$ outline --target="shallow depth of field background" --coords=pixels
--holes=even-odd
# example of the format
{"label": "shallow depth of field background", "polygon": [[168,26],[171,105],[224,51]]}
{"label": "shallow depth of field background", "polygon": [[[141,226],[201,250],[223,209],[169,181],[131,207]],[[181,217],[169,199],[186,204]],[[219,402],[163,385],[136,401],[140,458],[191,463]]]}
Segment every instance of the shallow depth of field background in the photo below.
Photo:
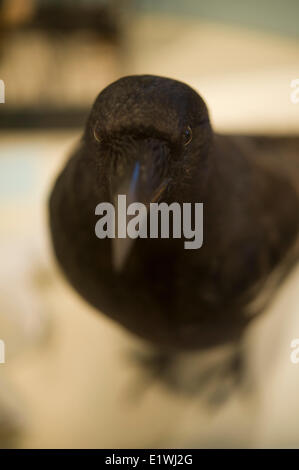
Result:
{"label": "shallow depth of field background", "polygon": [[[148,380],[131,358],[133,352],[144,350],[143,343],[91,308],[69,287],[58,269],[52,254],[47,227],[47,198],[55,176],[81,135],[85,119],[93,101],[102,88],[123,75],[147,73],[172,77],[186,82],[198,90],[207,102],[215,129],[222,132],[267,133],[299,133],[299,105],[291,102],[291,81],[299,77],[299,3],[295,0],[256,1],[218,0],[200,1],[140,0],[90,1],[2,0],[0,4],[0,78],[6,83],[5,103],[0,105],[0,337],[6,343],[6,364],[0,364],[0,447],[267,447],[299,447],[299,366],[290,362],[290,340],[299,337],[299,268],[295,269],[278,293],[268,311],[254,323],[247,336],[248,364],[253,386],[247,391],[239,390],[219,409],[212,411],[201,396],[187,396],[171,393],[158,383]],[[192,375],[202,358],[182,357],[182,370]]]}

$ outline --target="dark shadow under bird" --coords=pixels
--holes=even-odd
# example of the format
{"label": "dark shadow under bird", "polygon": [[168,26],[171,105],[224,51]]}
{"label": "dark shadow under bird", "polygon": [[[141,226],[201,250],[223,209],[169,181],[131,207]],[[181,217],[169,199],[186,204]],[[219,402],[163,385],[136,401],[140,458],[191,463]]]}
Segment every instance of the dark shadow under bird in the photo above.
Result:
{"label": "dark shadow under bird", "polygon": [[[148,75],[123,77],[100,92],[93,106],[80,144],[57,179],[50,197],[50,224],[55,253],[70,283],[92,305],[159,349],[171,355],[178,351],[199,350],[239,341],[251,320],[261,311],[298,256],[299,206],[299,136],[268,137],[220,135],[213,132],[206,105],[201,97],[187,85],[171,79]],[[126,194],[129,200],[148,204],[153,201],[170,203],[203,202],[203,246],[196,250],[184,249],[184,239],[138,238],[129,244],[123,239],[98,239],[95,234],[95,208],[99,202],[115,202],[117,194]],[[139,172],[132,193],[132,180],[138,162]]]}

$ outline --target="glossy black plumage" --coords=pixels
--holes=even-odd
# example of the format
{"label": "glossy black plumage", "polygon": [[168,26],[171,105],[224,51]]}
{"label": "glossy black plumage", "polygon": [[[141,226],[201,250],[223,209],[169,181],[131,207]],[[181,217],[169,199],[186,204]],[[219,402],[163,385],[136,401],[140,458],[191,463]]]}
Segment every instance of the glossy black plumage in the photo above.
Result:
{"label": "glossy black plumage", "polygon": [[[50,200],[50,226],[56,256],[68,279],[78,292],[95,307],[127,328],[160,348],[172,350],[200,349],[238,340],[255,314],[259,313],[281,279],[288,271],[298,254],[296,243],[299,227],[299,137],[251,137],[214,134],[205,104],[198,94],[186,85],[170,79],[152,76],[132,76],[122,78],[101,92],[92,109],[82,140],[55,183]],[[183,248],[183,240],[161,239],[137,239],[122,270],[118,272],[113,268],[112,253],[112,241],[108,239],[100,240],[95,236],[95,207],[100,202],[113,200],[120,180],[139,158],[144,169],[142,185],[144,192],[155,191],[163,180],[168,183],[159,201],[169,202],[204,202],[204,244],[199,250],[187,250]],[[186,143],[187,131],[190,127],[193,139]]]}

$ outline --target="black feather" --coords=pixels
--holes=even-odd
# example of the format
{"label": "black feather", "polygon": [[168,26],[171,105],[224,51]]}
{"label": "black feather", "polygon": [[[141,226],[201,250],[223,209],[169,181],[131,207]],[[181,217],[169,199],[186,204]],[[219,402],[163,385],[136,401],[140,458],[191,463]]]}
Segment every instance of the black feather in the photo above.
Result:
{"label": "black feather", "polygon": [[[95,307],[141,337],[166,350],[200,349],[238,340],[251,320],[265,305],[257,299],[262,298],[271,279],[276,275],[272,290],[267,289],[266,302],[299,253],[296,247],[299,227],[299,137],[247,137],[215,134],[212,129],[205,103],[199,95],[187,85],[170,79],[147,75],[125,77],[112,84],[100,93],[92,109],[81,143],[56,181],[50,200],[50,225],[56,255],[68,279],[78,292]],[[204,202],[204,244],[199,250],[185,250],[182,239],[137,239],[123,270],[119,273],[113,269],[110,239],[99,240],[95,235],[95,207],[99,202],[112,201],[111,188],[116,177],[122,174],[126,166],[137,159],[141,151],[152,159],[152,172],[148,174],[148,180],[154,187],[162,177],[170,178],[170,182],[161,200],[167,202]],[[192,141],[186,146],[186,130],[189,126],[192,132]]]}

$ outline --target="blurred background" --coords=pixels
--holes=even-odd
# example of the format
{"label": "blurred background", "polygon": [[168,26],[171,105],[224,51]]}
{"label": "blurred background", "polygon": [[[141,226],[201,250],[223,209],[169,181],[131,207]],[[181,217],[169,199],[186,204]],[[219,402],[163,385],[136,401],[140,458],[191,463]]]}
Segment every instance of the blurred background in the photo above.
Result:
{"label": "blurred background", "polygon": [[[235,391],[221,407],[213,410],[201,396],[170,392],[158,382],[147,378],[130,357],[146,350],[145,345],[108,319],[94,312],[68,285],[57,268],[50,245],[47,223],[47,198],[55,177],[79,138],[92,103],[102,88],[123,75],[150,73],[183,80],[198,90],[207,102],[215,129],[224,132],[295,134],[299,132],[299,104],[291,101],[291,81],[299,78],[299,4],[297,0],[211,0],[207,1],[195,0],[50,0],[0,0],[0,78],[5,84],[5,103],[0,103],[0,337],[5,343],[5,363],[0,363],[0,447],[111,447],[299,447],[299,366],[290,362],[290,340],[299,337],[299,269],[295,268],[265,314],[252,325],[245,339],[252,389]],[[177,372],[187,381],[201,364],[202,357],[183,355]]]}

